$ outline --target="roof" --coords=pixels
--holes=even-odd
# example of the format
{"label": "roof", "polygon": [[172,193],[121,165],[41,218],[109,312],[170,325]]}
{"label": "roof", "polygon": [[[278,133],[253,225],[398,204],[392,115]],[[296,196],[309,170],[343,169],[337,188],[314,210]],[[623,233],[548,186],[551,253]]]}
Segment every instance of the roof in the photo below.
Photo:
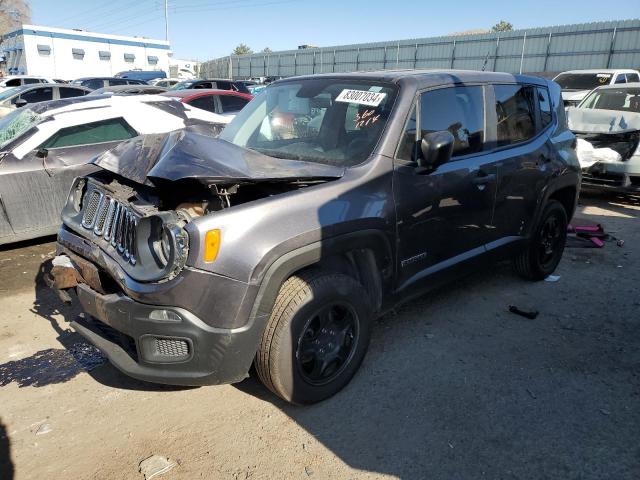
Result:
{"label": "roof", "polygon": [[89,109],[111,107],[114,103],[127,102],[159,102],[173,101],[171,99],[157,95],[125,96],[101,95],[83,96],[38,103],[28,107],[40,114],[46,113],[51,114],[58,114],[81,110]]}
{"label": "roof", "polygon": [[287,82],[300,79],[323,78],[336,78],[356,80],[361,79],[394,83],[409,82],[418,84],[422,87],[433,85],[451,84],[455,83],[494,82],[512,83],[525,81],[532,84],[546,85],[547,81],[538,77],[498,72],[487,72],[468,70],[452,70],[442,69],[422,70],[406,69],[404,70],[387,70],[364,72],[319,74],[291,77],[277,81],[276,83]]}
{"label": "roof", "polygon": [[638,71],[633,69],[609,69],[603,68],[605,69],[592,69],[574,70],[564,71],[559,74],[577,74],[582,73],[586,74],[599,73],[638,73]]}

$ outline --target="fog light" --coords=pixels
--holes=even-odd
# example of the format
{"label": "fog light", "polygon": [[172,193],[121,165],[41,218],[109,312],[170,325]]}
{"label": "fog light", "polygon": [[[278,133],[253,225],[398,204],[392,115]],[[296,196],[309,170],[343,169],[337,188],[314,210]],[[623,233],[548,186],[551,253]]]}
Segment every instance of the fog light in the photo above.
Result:
{"label": "fog light", "polygon": [[170,322],[181,322],[182,318],[175,312],[170,310],[166,310],[162,309],[163,310],[155,310],[151,311],[149,315],[149,319],[152,320]]}
{"label": "fog light", "polygon": [[204,260],[207,264],[212,262],[216,259],[219,250],[221,237],[221,233],[219,229],[215,229],[207,232],[205,236],[204,247]]}

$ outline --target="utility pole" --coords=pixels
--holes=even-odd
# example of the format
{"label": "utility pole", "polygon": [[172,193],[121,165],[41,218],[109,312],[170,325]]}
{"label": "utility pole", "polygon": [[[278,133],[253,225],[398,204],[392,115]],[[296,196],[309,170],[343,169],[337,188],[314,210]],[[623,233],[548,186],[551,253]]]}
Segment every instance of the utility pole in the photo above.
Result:
{"label": "utility pole", "polygon": [[168,41],[169,39],[169,32],[168,13],[168,0],[165,0],[164,3],[165,23],[165,40]]}

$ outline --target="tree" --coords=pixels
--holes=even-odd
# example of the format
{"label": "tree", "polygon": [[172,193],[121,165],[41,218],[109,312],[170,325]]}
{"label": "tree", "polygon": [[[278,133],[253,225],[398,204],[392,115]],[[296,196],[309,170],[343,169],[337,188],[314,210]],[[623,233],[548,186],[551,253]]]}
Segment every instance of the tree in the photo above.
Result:
{"label": "tree", "polygon": [[491,30],[494,32],[501,32],[512,31],[513,29],[513,25],[507,21],[501,20],[501,21],[492,27]]}
{"label": "tree", "polygon": [[234,55],[245,55],[253,53],[252,49],[244,43],[240,43],[237,47],[236,46],[232,53]]}
{"label": "tree", "polygon": [[31,19],[31,10],[28,4],[23,0],[0,0],[0,35],[20,28],[22,24],[30,23]]}
{"label": "tree", "polygon": [[268,54],[272,53],[272,49],[268,48],[270,47],[266,47],[260,52],[263,53]]}

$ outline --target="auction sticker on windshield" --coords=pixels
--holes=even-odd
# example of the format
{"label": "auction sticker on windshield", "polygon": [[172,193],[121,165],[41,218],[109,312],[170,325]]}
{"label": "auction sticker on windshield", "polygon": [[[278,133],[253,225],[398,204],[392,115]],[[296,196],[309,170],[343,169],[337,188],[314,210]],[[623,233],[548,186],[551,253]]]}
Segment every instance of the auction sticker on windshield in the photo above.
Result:
{"label": "auction sticker on windshield", "polygon": [[382,101],[386,97],[386,93],[382,93],[366,91],[345,89],[340,93],[336,99],[337,102],[353,103],[358,104],[377,107]]}

